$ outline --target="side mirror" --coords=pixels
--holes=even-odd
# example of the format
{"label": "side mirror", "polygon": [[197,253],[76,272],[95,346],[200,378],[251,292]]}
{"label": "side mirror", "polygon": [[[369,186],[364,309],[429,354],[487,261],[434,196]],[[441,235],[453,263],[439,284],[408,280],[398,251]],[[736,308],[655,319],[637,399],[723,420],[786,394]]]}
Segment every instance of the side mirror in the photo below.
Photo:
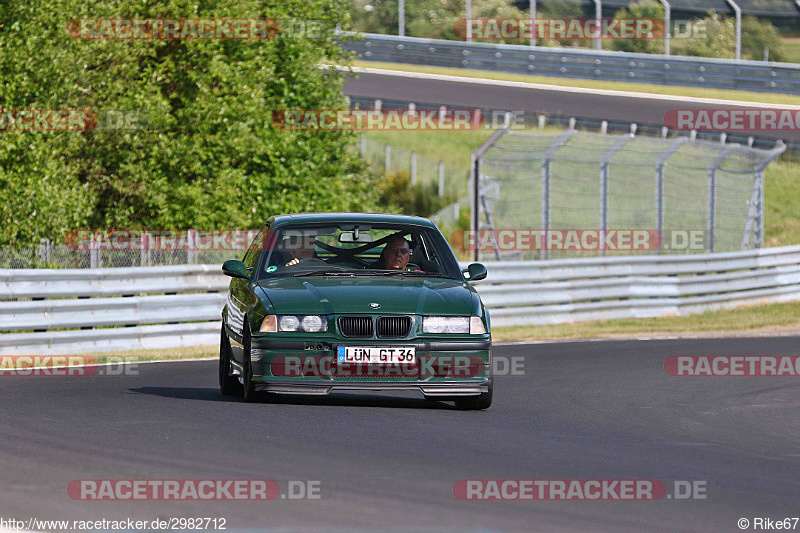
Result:
{"label": "side mirror", "polygon": [[479,263],[471,263],[467,269],[462,271],[466,279],[471,282],[480,280],[486,278],[488,273],[486,268],[483,264]]}
{"label": "side mirror", "polygon": [[231,277],[237,278],[250,279],[250,275],[248,274],[248,270],[244,263],[238,260],[232,259],[226,261],[222,266],[223,273]]}

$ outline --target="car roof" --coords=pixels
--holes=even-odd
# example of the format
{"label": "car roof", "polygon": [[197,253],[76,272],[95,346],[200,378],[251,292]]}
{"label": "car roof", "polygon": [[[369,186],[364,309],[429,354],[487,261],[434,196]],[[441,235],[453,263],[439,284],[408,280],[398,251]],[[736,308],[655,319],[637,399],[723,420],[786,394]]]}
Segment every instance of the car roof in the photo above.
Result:
{"label": "car roof", "polygon": [[404,215],[373,213],[302,213],[298,214],[277,215],[272,218],[275,226],[291,223],[314,222],[322,223],[353,222],[361,222],[366,224],[379,223],[410,224],[435,228],[435,226],[429,219],[421,217]]}

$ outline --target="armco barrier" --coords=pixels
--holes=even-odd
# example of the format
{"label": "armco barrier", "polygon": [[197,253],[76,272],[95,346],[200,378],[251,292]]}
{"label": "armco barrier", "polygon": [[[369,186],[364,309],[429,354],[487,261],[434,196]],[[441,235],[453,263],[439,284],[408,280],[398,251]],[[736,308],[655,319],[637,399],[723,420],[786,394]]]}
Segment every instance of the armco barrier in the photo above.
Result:
{"label": "armco barrier", "polygon": [[[587,258],[540,261],[487,263],[489,277],[475,284],[485,304],[489,307],[493,326],[551,324],[592,320],[679,315],[752,303],[800,300],[800,245],[740,252],[696,255]],[[217,265],[188,265],[184,266],[73,270],[0,270],[0,354],[60,354],[217,344],[219,337],[219,319],[229,281]]]}
{"label": "armco barrier", "polygon": [[230,278],[222,274],[219,265],[182,265],[177,266],[91,269],[0,270],[0,354],[60,354],[216,344],[219,339],[220,312],[224,304]]}
{"label": "armco barrier", "polygon": [[502,326],[551,324],[621,318],[633,318],[688,314],[751,303],[777,302],[800,299],[800,245],[740,252],[689,255],[616,257],[519,262],[488,262],[489,277],[477,286],[484,304],[490,308],[493,327]]}
{"label": "armco barrier", "polygon": [[558,48],[427,39],[363,33],[364,39],[350,40],[342,46],[347,50],[352,51],[363,60],[486,70],[574,78],[614,81],[630,81],[671,85],[733,89],[779,93],[800,94],[800,65],[782,63],[676,56],[606,51]]}

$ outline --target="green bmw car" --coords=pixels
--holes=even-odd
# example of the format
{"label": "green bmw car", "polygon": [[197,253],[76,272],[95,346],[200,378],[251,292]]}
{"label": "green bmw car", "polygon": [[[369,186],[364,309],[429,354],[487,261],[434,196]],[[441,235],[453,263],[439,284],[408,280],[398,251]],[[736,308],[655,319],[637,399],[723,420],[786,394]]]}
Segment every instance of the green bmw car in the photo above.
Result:
{"label": "green bmw car", "polygon": [[232,278],[222,316],[219,367],[219,381],[223,395],[243,395],[247,401],[268,400],[279,394],[303,394],[324,395],[338,391],[379,391],[416,390],[429,400],[454,401],[458,409],[486,409],[492,404],[491,340],[489,315],[471,282],[486,278],[486,268],[477,262],[462,271],[449,244],[431,221],[418,217],[378,214],[325,213],[276,216],[269,219],[241,260],[228,260],[222,270]]}

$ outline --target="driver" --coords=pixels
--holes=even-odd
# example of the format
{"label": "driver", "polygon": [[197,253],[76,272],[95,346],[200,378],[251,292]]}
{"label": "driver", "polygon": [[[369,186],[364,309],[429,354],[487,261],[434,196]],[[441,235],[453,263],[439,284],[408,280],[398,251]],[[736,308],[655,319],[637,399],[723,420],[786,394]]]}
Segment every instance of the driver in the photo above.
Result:
{"label": "driver", "polygon": [[389,270],[405,270],[409,262],[411,250],[409,242],[404,238],[399,236],[393,238],[387,242],[377,263],[377,267]]}
{"label": "driver", "polygon": [[314,258],[315,250],[313,242],[314,237],[309,236],[305,236],[296,240],[292,239],[289,240],[288,247],[290,254],[294,257],[283,266],[291,266],[300,263],[301,261]]}

